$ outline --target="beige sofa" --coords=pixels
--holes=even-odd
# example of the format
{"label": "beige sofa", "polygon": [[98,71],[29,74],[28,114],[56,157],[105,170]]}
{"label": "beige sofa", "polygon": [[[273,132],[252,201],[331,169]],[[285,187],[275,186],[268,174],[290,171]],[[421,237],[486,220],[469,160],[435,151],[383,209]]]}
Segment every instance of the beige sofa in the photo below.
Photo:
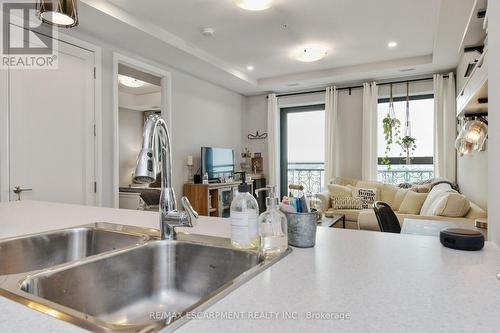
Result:
{"label": "beige sofa", "polygon": [[[455,221],[469,223],[473,226],[475,219],[487,217],[487,212],[475,204],[467,200],[471,204],[463,216],[457,216],[457,214],[447,214],[452,216],[447,216],[437,215],[431,212],[430,206],[446,193],[454,192],[448,184],[442,184],[435,186],[427,196],[422,209],[419,214],[405,214],[401,213],[396,209],[394,209],[395,197],[399,189],[397,186],[378,182],[366,181],[355,179],[338,177],[330,183],[345,186],[352,186],[358,188],[377,189],[377,200],[384,201],[393,207],[401,225],[405,218],[432,220]],[[331,199],[330,192],[326,191],[318,195],[322,202],[323,211],[329,211],[338,214],[345,214],[346,218],[346,227],[352,229],[380,231],[373,209],[341,209],[333,210],[331,207]]]}

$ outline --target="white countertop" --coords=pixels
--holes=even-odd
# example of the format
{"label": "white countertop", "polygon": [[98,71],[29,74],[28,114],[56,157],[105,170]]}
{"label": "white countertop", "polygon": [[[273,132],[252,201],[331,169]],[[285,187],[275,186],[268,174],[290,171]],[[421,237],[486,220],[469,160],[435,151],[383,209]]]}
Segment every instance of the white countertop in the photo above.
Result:
{"label": "white countertop", "polygon": [[[197,332],[331,332],[335,330],[346,332],[462,331],[487,332],[497,331],[500,326],[500,317],[497,310],[500,304],[500,283],[495,276],[500,267],[500,251],[493,243],[487,242],[483,251],[463,252],[442,247],[437,237],[392,234],[325,228],[318,228],[316,247],[308,249],[298,249],[215,304],[205,311],[215,315],[260,312],[254,316],[263,317],[265,311],[302,317],[309,312],[345,312],[350,314],[350,320],[309,320],[302,318],[294,320],[191,320],[176,331],[180,333]],[[157,228],[157,213],[34,202],[0,203],[0,238],[101,221]],[[67,333],[86,332],[81,329],[0,297],[0,332],[56,332]],[[227,220],[203,218],[195,232],[227,236],[230,230]]]}

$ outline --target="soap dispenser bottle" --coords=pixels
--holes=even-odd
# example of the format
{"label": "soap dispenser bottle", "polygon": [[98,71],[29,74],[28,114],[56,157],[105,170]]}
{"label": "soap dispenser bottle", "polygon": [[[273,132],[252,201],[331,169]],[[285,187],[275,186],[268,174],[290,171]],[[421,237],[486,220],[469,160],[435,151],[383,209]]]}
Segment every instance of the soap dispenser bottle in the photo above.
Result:
{"label": "soap dispenser bottle", "polygon": [[230,209],[231,231],[231,242],[233,247],[240,249],[259,250],[259,239],[257,222],[258,218],[258,204],[256,200],[249,192],[249,186],[246,182],[246,176],[245,172],[236,172],[241,174],[242,183],[238,187],[238,191],[231,203]]}
{"label": "soap dispenser bottle", "polygon": [[269,191],[269,195],[266,199],[267,210],[260,215],[258,220],[260,241],[260,252],[266,258],[271,258],[285,252],[288,246],[288,242],[287,217],[279,210],[279,199],[275,193],[275,186],[269,185],[262,189],[256,190],[257,193],[261,191]]}

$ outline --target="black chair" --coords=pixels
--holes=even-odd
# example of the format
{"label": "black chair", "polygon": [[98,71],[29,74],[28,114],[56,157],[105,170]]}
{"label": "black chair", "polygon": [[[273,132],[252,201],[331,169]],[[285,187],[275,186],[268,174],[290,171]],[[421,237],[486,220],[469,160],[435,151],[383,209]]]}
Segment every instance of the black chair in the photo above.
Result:
{"label": "black chair", "polygon": [[380,228],[381,232],[397,233],[401,233],[401,227],[398,219],[396,215],[392,209],[386,202],[377,201],[373,203],[373,208]]}

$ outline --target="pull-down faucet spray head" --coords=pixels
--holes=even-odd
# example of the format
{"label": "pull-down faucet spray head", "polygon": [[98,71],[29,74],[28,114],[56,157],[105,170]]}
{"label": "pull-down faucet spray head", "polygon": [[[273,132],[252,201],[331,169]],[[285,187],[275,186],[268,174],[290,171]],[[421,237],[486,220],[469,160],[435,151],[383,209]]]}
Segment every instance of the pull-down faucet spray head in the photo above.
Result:
{"label": "pull-down faucet spray head", "polygon": [[147,118],[144,126],[143,139],[143,147],[138,156],[134,179],[140,183],[153,183],[156,179],[158,167],[161,172],[161,192],[159,205],[160,215],[160,226],[162,239],[175,239],[176,235],[175,231],[175,227],[193,227],[196,223],[198,215],[194,210],[186,197],[182,198],[181,203],[184,211],[180,212],[177,209],[177,204],[174,190],[171,184],[172,180],[172,167],[171,144],[169,133],[165,122],[159,115],[152,115]]}

